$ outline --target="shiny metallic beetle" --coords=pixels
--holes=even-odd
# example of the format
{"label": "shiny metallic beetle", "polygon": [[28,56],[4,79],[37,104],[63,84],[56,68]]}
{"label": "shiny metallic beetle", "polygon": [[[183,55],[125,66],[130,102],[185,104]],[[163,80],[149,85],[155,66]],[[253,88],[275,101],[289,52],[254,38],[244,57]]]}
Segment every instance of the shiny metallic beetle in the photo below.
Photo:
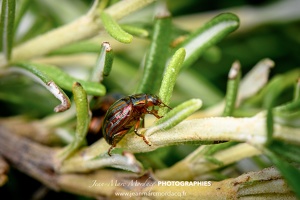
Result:
{"label": "shiny metallic beetle", "polygon": [[[107,142],[111,146],[108,151],[108,153],[111,157],[111,151],[116,145],[130,129],[134,126],[134,130],[135,134],[143,138],[144,142],[150,146],[150,144],[144,136],[144,135],[138,133],[138,129],[140,125],[141,120],[144,118],[145,114],[151,114],[158,118],[162,118],[157,114],[158,110],[155,109],[154,106],[171,108],[163,103],[158,96],[149,94],[135,94],[122,98],[117,101],[111,106],[107,112],[103,121],[102,130],[103,136]],[[152,109],[148,108],[152,107]]]}
{"label": "shiny metallic beetle", "polygon": [[91,106],[92,116],[91,121],[89,127],[88,133],[86,136],[87,143],[90,145],[99,140],[102,136],[102,126],[105,115],[108,110],[112,104],[116,102],[116,101],[121,98],[125,96],[119,93],[109,93],[102,97],[94,97],[93,102]]}

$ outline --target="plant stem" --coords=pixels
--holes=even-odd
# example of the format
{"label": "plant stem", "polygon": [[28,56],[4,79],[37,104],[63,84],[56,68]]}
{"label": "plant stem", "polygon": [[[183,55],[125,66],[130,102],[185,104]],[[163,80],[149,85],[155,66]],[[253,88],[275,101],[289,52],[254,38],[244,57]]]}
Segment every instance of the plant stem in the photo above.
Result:
{"label": "plant stem", "polygon": [[[259,146],[264,144],[267,138],[265,126],[266,120],[262,115],[259,115],[254,117],[248,118],[220,117],[207,118],[190,120],[186,120],[168,130],[158,130],[150,135],[144,134],[153,145],[149,146],[142,141],[140,137],[135,136],[133,132],[129,133],[117,144],[116,148],[123,148],[133,153],[149,152],[162,147],[178,144],[192,143],[196,143],[200,144],[215,141],[231,141],[246,142],[255,146]],[[300,132],[295,128],[275,124],[273,137],[276,139],[283,140],[290,143],[300,144]],[[93,153],[97,152],[99,154],[104,151],[103,142],[99,141],[93,145]],[[140,130],[143,132],[146,130]]]}
{"label": "plant stem", "polygon": [[57,189],[57,181],[54,179],[56,178],[53,174],[53,169],[54,163],[53,156],[55,151],[48,147],[41,145],[30,140],[29,139],[18,136],[13,132],[7,129],[0,125],[0,154],[11,164],[30,176],[31,176],[40,181],[44,184],[53,189]]}
{"label": "plant stem", "polygon": [[20,60],[24,60],[39,56],[44,55],[56,49],[72,43],[78,41],[94,36],[98,32],[100,28],[100,23],[96,22],[94,15],[88,14],[82,17],[81,17],[75,21],[53,30],[26,42],[14,48],[12,52],[12,62]]}
{"label": "plant stem", "polygon": [[[206,173],[212,171],[240,160],[244,158],[250,157],[261,154],[261,152],[252,146],[243,142],[242,144],[238,144],[229,148],[218,152],[212,155],[213,158],[217,160],[223,164],[222,166],[218,165],[207,160],[202,152],[208,145],[202,146],[195,151],[183,160],[177,163],[169,168],[156,171],[155,174],[158,178],[168,180],[193,180],[194,177],[197,177]],[[199,154],[202,154],[202,159],[201,157]]]}
{"label": "plant stem", "polygon": [[[18,136],[13,132],[7,130],[0,126],[0,154],[15,167],[27,174],[32,176],[54,190],[60,190],[96,198],[100,198],[106,197],[110,199],[116,199],[116,192],[139,193],[140,191],[142,196],[153,193],[166,193],[184,191],[184,196],[162,196],[152,194],[153,199],[182,199],[182,197],[186,199],[218,199],[222,198],[231,199],[236,199],[244,197],[249,198],[254,198],[287,199],[295,197],[277,170],[273,168],[268,168],[258,172],[252,172],[239,176],[239,177],[218,182],[210,182],[211,186],[203,186],[197,185],[186,187],[188,186],[175,185],[182,182],[169,181],[170,186],[162,186],[163,182],[154,178],[152,173],[147,173],[141,176],[131,173],[112,170],[99,169],[92,173],[87,174],[83,173],[57,173],[54,169],[57,164],[53,157],[55,153],[55,149],[40,145],[28,139]],[[137,196],[131,196],[135,199],[141,199],[141,195]],[[187,184],[192,184],[195,182],[187,182]],[[140,187],[134,185],[135,183]]]}

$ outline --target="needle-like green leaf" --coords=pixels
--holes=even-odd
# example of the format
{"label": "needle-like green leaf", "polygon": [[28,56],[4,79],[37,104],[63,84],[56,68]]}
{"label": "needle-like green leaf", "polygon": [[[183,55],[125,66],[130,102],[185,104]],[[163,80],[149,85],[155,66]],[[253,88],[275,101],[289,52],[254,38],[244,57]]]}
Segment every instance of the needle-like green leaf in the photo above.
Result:
{"label": "needle-like green leaf", "polygon": [[14,29],[16,30],[20,23],[20,22],[22,19],[25,13],[29,7],[30,5],[31,2],[32,4],[31,0],[23,0],[18,2],[20,2],[20,5],[18,5],[19,8],[16,13],[14,25],[15,28]]}
{"label": "needle-like green leaf", "polygon": [[203,52],[214,45],[230,33],[237,29],[239,26],[239,18],[235,15],[231,13],[225,13],[217,16],[205,24],[199,29],[192,33],[180,47],[186,48],[186,58],[183,65],[183,68],[188,67],[192,64],[201,56]]}
{"label": "needle-like green leaf", "polygon": [[87,95],[85,91],[79,82],[75,82],[73,85],[72,90],[76,107],[76,115],[77,119],[75,136],[73,141],[60,152],[59,151],[59,156],[61,160],[62,161],[68,157],[82,145],[83,145],[85,141],[85,137],[88,131],[88,129],[90,122],[89,108],[88,104]]}
{"label": "needle-like green leaf", "polygon": [[105,87],[101,84],[100,83],[82,80],[79,80],[62,71],[62,70],[55,66],[33,63],[25,62],[21,62],[16,64],[16,66],[24,69],[34,74],[46,74],[48,78],[49,77],[58,85],[62,88],[70,91],[72,90],[72,86],[74,82],[80,82],[83,87],[88,94],[98,96],[102,96],[104,95],[106,91]]}
{"label": "needle-like green leaf", "polygon": [[233,112],[235,108],[237,95],[241,75],[240,64],[237,60],[236,62],[234,62],[231,68],[229,73],[228,78],[229,79],[227,84],[226,99],[225,110],[224,108],[223,116],[232,116]]}
{"label": "needle-like green leaf", "polygon": [[120,26],[110,15],[103,11],[100,15],[103,25],[107,32],[115,39],[120,42],[125,43],[131,43],[133,36],[123,30]]}
{"label": "needle-like green leaf", "polygon": [[286,161],[278,157],[277,155],[270,151],[266,150],[265,149],[266,154],[279,170],[285,178],[287,182],[294,192],[297,197],[300,198],[300,189],[299,187],[300,173],[299,169],[296,168],[290,164]]}
{"label": "needle-like green leaf", "polygon": [[32,77],[38,82],[51,92],[55,97],[61,101],[61,104],[55,107],[54,110],[56,112],[62,112],[70,108],[71,103],[68,97],[60,87],[45,73],[35,68],[30,65],[16,65],[16,67],[9,67],[10,71],[15,72],[26,74]]}
{"label": "needle-like green leaf", "polygon": [[2,6],[0,24],[0,47],[5,56],[6,60],[10,60],[12,47],[13,46],[14,30],[15,7],[15,0],[2,0]]}
{"label": "needle-like green leaf", "polygon": [[202,104],[202,101],[199,99],[191,99],[179,105],[174,108],[169,112],[162,118],[158,120],[155,124],[155,126],[151,127],[147,130],[147,134],[150,135],[156,131],[161,130],[166,130],[170,129],[178,124],[188,117],[196,111],[201,108]]}
{"label": "needle-like green leaf", "polygon": [[137,91],[137,93],[146,93],[155,94],[158,92],[163,76],[167,59],[169,45],[171,37],[170,38],[171,30],[171,18],[169,16],[165,17],[157,18],[155,21],[151,45],[150,45],[148,54],[146,58],[143,75]]}
{"label": "needle-like green leaf", "polygon": [[[161,86],[159,93],[159,96],[164,103],[168,105],[169,105],[173,90],[174,86],[175,86],[176,80],[183,63],[186,53],[186,52],[184,48],[181,48],[177,50],[170,61],[168,65],[162,81]],[[158,111],[160,115],[164,115],[167,111],[168,108],[162,108]]]}
{"label": "needle-like green leaf", "polygon": [[102,82],[103,78],[103,76],[108,76],[111,70],[113,62],[113,58],[114,56],[113,51],[109,43],[107,42],[103,42],[102,45],[95,67],[93,69],[90,80],[96,82]]}

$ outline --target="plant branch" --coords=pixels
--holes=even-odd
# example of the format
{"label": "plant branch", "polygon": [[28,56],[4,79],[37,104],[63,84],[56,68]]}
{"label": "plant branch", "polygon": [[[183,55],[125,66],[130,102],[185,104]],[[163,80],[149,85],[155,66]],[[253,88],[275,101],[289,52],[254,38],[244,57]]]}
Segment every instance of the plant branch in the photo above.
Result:
{"label": "plant branch", "polygon": [[245,158],[250,157],[261,154],[261,152],[254,147],[245,143],[241,143],[243,144],[238,144],[224,150],[218,152],[212,155],[213,158],[219,161],[223,165],[219,165],[207,160],[203,152],[207,146],[208,145],[203,145],[187,157],[174,165],[172,167],[156,171],[155,174],[158,178],[165,180],[192,180],[196,177],[200,176],[206,173],[228,165]]}
{"label": "plant branch", "polygon": [[[124,192],[131,193],[134,199],[139,199],[143,196],[146,197],[150,194],[153,199],[181,199],[183,196],[169,196],[153,195],[154,193],[174,193],[180,191],[184,191],[183,195],[187,198],[215,199],[224,198],[232,199],[244,197],[269,197],[273,199],[293,198],[294,196],[277,170],[270,168],[257,172],[252,172],[245,174],[233,179],[229,179],[218,182],[208,182],[209,186],[202,186],[196,185],[187,187],[177,184],[186,182],[174,181],[168,181],[169,186],[158,180],[151,173],[146,173],[142,176],[132,173],[101,169],[91,173],[70,173],[66,174],[60,173],[56,173],[54,169],[57,164],[53,158],[57,150],[36,143],[32,141],[14,134],[14,132],[9,131],[0,125],[0,154],[14,166],[21,171],[35,178],[51,188],[57,190],[61,190],[97,198],[103,198],[124,199],[120,196],[115,194]],[[187,183],[190,184],[194,183],[194,181]]]}
{"label": "plant branch", "polygon": [[[59,138],[54,134],[51,126],[55,126],[53,124],[58,122],[56,121],[51,124],[47,124],[44,119],[41,121],[34,120],[30,121],[28,119],[21,117],[12,117],[8,118],[1,118],[0,121],[0,126],[2,126],[14,133],[32,140],[41,144],[48,145],[61,144],[60,138]],[[59,118],[58,120],[62,121],[65,118]],[[59,114],[64,114],[67,112],[63,112]]]}
{"label": "plant branch", "polygon": [[[116,148],[122,148],[126,151],[137,153],[154,151],[156,149],[172,145],[191,143],[198,144],[216,141],[232,141],[245,142],[255,146],[262,146],[266,140],[266,132],[265,125],[266,121],[264,116],[261,114],[254,117],[248,118],[220,117],[186,120],[180,123],[171,129],[165,130],[160,129],[152,133],[153,127],[147,128],[139,132],[143,132],[152,145],[150,147],[142,141],[140,137],[136,136],[133,131],[125,135],[123,139],[117,144]],[[281,140],[290,143],[300,144],[300,141],[297,139],[300,133],[298,129],[275,124],[273,138]],[[107,154],[109,146],[103,139],[101,139],[88,148],[81,152],[87,158],[92,158],[102,154]],[[148,135],[147,130],[151,130]]]}
{"label": "plant branch", "polygon": [[54,174],[54,163],[53,158],[54,154],[54,150],[50,148],[31,141],[31,140],[16,135],[12,132],[0,125],[0,154],[10,163],[21,171],[31,176],[40,181],[49,187],[53,189],[58,189],[56,177]]}
{"label": "plant branch", "polygon": [[[160,130],[148,136],[146,130],[145,135],[153,146],[149,146],[140,141],[140,138],[132,134],[128,134],[118,143],[117,148],[120,147],[127,149],[131,152],[145,152],[152,151],[158,148],[178,144],[182,144],[191,142],[196,143],[201,143],[209,141],[235,141],[246,142],[255,145],[262,145],[266,140],[265,118],[261,114],[254,117],[248,118],[220,117],[197,119],[184,121],[171,129],[167,130]],[[286,141],[292,143],[300,144],[299,137],[300,137],[298,129],[275,124],[274,129],[274,138]]]}

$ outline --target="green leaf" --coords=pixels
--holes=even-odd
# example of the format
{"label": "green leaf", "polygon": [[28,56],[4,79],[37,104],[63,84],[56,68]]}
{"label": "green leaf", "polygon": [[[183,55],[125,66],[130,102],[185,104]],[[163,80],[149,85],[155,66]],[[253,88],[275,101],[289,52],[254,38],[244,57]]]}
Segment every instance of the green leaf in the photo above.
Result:
{"label": "green leaf", "polygon": [[16,65],[16,67],[11,67],[8,69],[12,72],[17,72],[26,74],[31,76],[52,93],[55,97],[61,101],[61,104],[55,107],[54,110],[56,112],[62,112],[70,108],[71,103],[68,97],[60,87],[49,77],[47,73],[44,72],[37,69],[31,65],[27,65],[23,63],[23,64]]}
{"label": "green leaf", "polygon": [[115,39],[120,42],[128,44],[129,43],[131,43],[133,36],[123,30],[120,26],[110,15],[103,11],[100,15],[103,25],[107,32]]}
{"label": "green leaf", "polygon": [[11,74],[0,78],[0,95],[1,109],[0,113],[2,114],[8,112],[12,115],[24,115],[29,116],[34,118],[43,117],[48,114],[53,113],[53,109],[56,105],[57,102],[54,99],[52,102],[53,97],[52,94],[38,86],[37,84],[33,82],[28,80],[28,77],[16,76],[15,74]]}
{"label": "green leaf", "polygon": [[231,13],[225,13],[217,16],[210,21],[205,24],[199,29],[192,33],[180,47],[185,48],[187,53],[186,58],[183,65],[183,68],[191,66],[203,53],[205,51],[214,45],[230,33],[237,29],[239,26],[239,18],[235,15]]}
{"label": "green leaf", "polygon": [[248,103],[253,104],[263,103],[263,107],[266,108],[270,107],[270,105],[275,105],[277,97],[285,90],[290,87],[294,85],[296,80],[298,79],[300,71],[299,69],[295,69],[290,71],[283,74],[277,75],[272,78],[267,85],[263,88],[259,94],[254,96],[248,100],[247,101]]}
{"label": "green leaf", "polygon": [[266,150],[265,149],[266,154],[269,158],[275,165],[279,170],[285,178],[288,184],[295,193],[298,199],[300,199],[300,186],[299,188],[300,173],[299,169],[298,169],[287,162],[278,157],[277,155],[270,151]]}
{"label": "green leaf", "polygon": [[30,0],[23,0],[18,2],[20,2],[20,5],[18,5],[19,9],[18,8],[14,24],[14,30],[16,31],[25,13],[28,9],[30,5],[31,2],[32,4],[32,1]]}
{"label": "green leaf", "polygon": [[275,119],[274,119],[277,123],[287,125],[287,126],[300,127],[300,98],[295,98],[295,96],[294,95],[294,100],[278,107],[274,108],[274,113]]}
{"label": "green leaf", "polygon": [[222,166],[225,164],[212,156],[205,156],[205,159],[210,162],[216,165]]}
{"label": "green leaf", "polygon": [[90,122],[89,108],[88,104],[87,95],[80,83],[76,82],[73,85],[72,90],[76,107],[76,115],[77,119],[75,136],[73,141],[60,152],[59,151],[59,156],[61,160],[63,160],[70,156],[73,153],[81,146],[86,143],[85,142],[85,137],[88,131],[89,126]]}
{"label": "green leaf", "polygon": [[121,28],[125,31],[134,36],[141,37],[141,38],[145,38],[149,36],[149,32],[145,29],[135,26],[131,25],[121,25]]}
{"label": "green leaf", "polygon": [[[186,53],[184,48],[181,48],[176,51],[168,65],[162,81],[161,87],[159,92],[159,96],[163,102],[167,105],[169,105],[173,90],[174,86],[175,86],[176,80],[180,70],[185,57]],[[161,108],[159,111],[159,115],[164,115],[167,111],[168,108]]]}
{"label": "green leaf", "polygon": [[5,56],[6,60],[10,60],[13,43],[14,33],[14,28],[15,8],[15,0],[2,0],[1,20],[0,21],[0,47]]}
{"label": "green leaf", "polygon": [[289,161],[291,161],[295,162],[300,163],[300,159],[299,154],[300,156],[300,150],[299,146],[281,141],[275,140],[273,140],[273,141],[267,148],[271,150],[273,152],[280,156],[280,157]]}
{"label": "green leaf", "polygon": [[[211,145],[207,145],[203,150],[204,155],[209,156],[211,156],[217,152],[231,147],[237,144],[238,144],[238,142],[234,142],[230,141],[232,142],[226,142],[218,144]],[[206,148],[207,147],[209,148]]]}
{"label": "green leaf", "polygon": [[15,64],[18,67],[25,68],[23,69],[27,70],[36,75],[39,75],[42,80],[46,83],[50,81],[53,81],[62,88],[71,91],[74,82],[80,82],[88,94],[98,96],[102,96],[106,93],[106,89],[105,88],[102,84],[95,82],[87,81],[83,80],[79,80],[62,71],[62,70],[57,67],[51,65],[47,65],[34,63],[25,62],[22,62]]}
{"label": "green leaf", "polygon": [[227,85],[226,98],[225,110],[224,108],[223,116],[232,116],[233,112],[235,109],[237,95],[240,81],[241,73],[240,64],[237,60],[236,62],[234,62],[231,68],[229,73],[228,78],[229,79]]}
{"label": "green leaf", "polygon": [[101,50],[99,55],[95,66],[92,71],[90,80],[96,82],[102,82],[103,78],[103,76],[108,76],[111,70],[113,62],[113,58],[114,56],[113,51],[109,43],[107,42],[103,42],[102,45]]}
{"label": "green leaf", "polygon": [[75,82],[73,85],[72,91],[74,95],[74,99],[76,107],[77,122],[76,129],[75,141],[78,146],[85,140],[85,136],[87,133],[89,126],[90,121],[89,108],[87,99],[87,95],[84,89],[79,82]]}
{"label": "green leaf", "polygon": [[162,81],[163,75],[165,68],[168,55],[169,44],[171,40],[170,34],[171,34],[171,17],[164,17],[162,18],[158,18],[155,20],[153,34],[151,42],[145,63],[143,75],[141,79],[137,93],[145,93],[156,94],[158,91]]}
{"label": "green leaf", "polygon": [[147,132],[149,133],[151,132],[152,133],[158,130],[166,130],[170,129],[178,124],[188,117],[196,111],[201,108],[202,104],[202,101],[199,99],[191,99],[179,105],[174,108],[169,112],[162,118],[157,121],[153,127],[149,128]]}

